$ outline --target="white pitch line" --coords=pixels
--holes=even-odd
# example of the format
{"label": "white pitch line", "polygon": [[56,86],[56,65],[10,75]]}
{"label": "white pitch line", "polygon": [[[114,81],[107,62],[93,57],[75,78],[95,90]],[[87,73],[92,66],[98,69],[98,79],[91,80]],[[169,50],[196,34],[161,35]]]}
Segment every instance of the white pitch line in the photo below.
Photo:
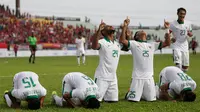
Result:
{"label": "white pitch line", "polygon": [[[47,76],[60,75],[64,75],[68,73],[63,73],[53,74],[41,73],[43,74],[39,74],[39,76],[46,76],[49,75]],[[0,78],[8,78],[13,77],[15,76],[0,76]]]}

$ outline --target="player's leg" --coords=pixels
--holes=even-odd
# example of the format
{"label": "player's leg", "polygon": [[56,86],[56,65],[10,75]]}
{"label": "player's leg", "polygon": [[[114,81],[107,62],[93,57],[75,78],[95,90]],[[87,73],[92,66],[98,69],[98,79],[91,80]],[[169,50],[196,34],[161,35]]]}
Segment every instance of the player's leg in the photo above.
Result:
{"label": "player's leg", "polygon": [[8,106],[9,107],[16,108],[20,108],[20,106],[21,102],[16,99],[16,98],[11,95],[11,91],[5,91],[4,93],[4,97],[5,101]]}
{"label": "player's leg", "polygon": [[33,50],[31,45],[29,46],[31,54],[29,58],[29,63],[31,63],[32,55]]}
{"label": "player's leg", "polygon": [[33,49],[33,54],[32,52],[33,58],[32,64],[33,63],[35,63],[35,56],[36,50],[36,46],[34,46]]}
{"label": "player's leg", "polygon": [[127,100],[131,101],[136,102],[140,101],[142,95],[144,83],[143,84],[143,80],[139,79],[132,79],[132,82],[130,87],[130,91],[129,91],[127,96]]}
{"label": "player's leg", "polygon": [[183,72],[187,72],[189,67],[189,52],[182,52],[182,70]]}
{"label": "player's leg", "polygon": [[99,78],[95,78],[95,82],[97,85],[98,86],[101,97],[98,99],[101,103],[104,98],[106,92],[108,88],[108,81],[105,81]]}
{"label": "player's leg", "polygon": [[[60,98],[54,90],[52,93],[52,103],[54,103],[58,106],[62,106],[60,107],[65,106],[66,102],[61,96]],[[66,93],[70,93],[72,90],[71,84],[70,84],[68,80],[67,82],[67,76],[65,80],[63,78],[62,85],[62,96]]]}
{"label": "player's leg", "polygon": [[85,59],[86,61],[85,52],[83,49],[82,52],[82,62],[84,66],[85,64]]}
{"label": "player's leg", "polygon": [[156,100],[156,96],[155,85],[153,77],[152,79],[147,79],[143,80],[146,82],[144,82],[143,95],[142,96],[144,100],[149,101],[155,101]]}
{"label": "player's leg", "polygon": [[173,60],[176,66],[181,69],[182,65],[181,66],[182,62],[181,64],[182,56],[181,51],[176,49],[173,49]]}
{"label": "player's leg", "polygon": [[77,50],[77,58],[78,66],[80,66],[80,50]]}
{"label": "player's leg", "polygon": [[118,84],[117,79],[114,81],[110,81],[108,82],[109,84],[108,88],[105,94],[104,99],[105,102],[113,103],[114,102],[118,102]]}

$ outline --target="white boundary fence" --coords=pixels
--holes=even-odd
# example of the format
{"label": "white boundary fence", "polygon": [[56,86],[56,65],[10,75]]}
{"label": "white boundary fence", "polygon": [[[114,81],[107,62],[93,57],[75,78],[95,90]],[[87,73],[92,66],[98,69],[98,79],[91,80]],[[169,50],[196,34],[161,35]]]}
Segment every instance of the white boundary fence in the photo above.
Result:
{"label": "white boundary fence", "polygon": [[[36,56],[42,56],[40,57],[45,56],[76,56],[76,50],[39,50],[36,52]],[[7,57],[15,57],[14,51],[7,51],[7,49],[0,49],[0,58]],[[30,55],[30,51],[18,51],[18,57],[29,57]],[[97,55],[99,54],[97,50],[86,50],[86,55]],[[162,54],[172,54],[172,49],[168,48],[164,48],[166,49],[162,49]],[[130,51],[128,52],[121,51],[122,56],[123,55],[127,55],[132,53]],[[154,52],[156,53],[154,54],[161,54],[160,50],[158,50]],[[198,47],[197,52],[200,52],[200,48],[199,49]]]}

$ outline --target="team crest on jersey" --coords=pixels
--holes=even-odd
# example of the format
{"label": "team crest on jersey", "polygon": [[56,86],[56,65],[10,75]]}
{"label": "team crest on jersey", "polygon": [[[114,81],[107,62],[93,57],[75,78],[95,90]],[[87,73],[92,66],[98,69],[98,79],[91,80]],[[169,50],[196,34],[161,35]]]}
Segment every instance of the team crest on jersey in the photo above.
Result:
{"label": "team crest on jersey", "polygon": [[151,49],[151,46],[148,47]]}

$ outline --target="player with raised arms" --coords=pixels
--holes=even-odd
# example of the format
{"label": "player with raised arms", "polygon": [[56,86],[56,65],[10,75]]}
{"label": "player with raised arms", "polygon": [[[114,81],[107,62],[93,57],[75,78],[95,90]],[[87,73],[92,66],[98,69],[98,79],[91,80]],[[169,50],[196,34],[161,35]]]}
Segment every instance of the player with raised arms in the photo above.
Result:
{"label": "player with raised arms", "polygon": [[40,83],[38,79],[39,79],[38,75],[36,73],[28,71],[22,71],[24,72],[20,72],[16,74],[15,75],[13,81],[13,89],[10,91],[5,91],[4,97],[6,102],[9,107],[16,108],[20,108],[21,101],[27,101],[28,103],[28,108],[32,110],[36,110],[42,108],[43,106],[44,99],[46,95],[46,90]]}
{"label": "player with raised arms", "polygon": [[66,74],[63,79],[62,84],[62,97],[57,96],[57,95],[56,91],[53,91],[52,94],[53,101],[52,102],[58,106],[63,107],[69,107],[73,108],[77,106],[83,106],[87,108],[93,109],[97,109],[100,107],[100,103],[97,99],[101,96],[100,95],[98,91],[98,88],[94,81],[89,77],[82,73],[78,72],[73,72]]}
{"label": "player with raised arms", "polygon": [[190,76],[185,73],[179,68],[175,66],[167,66],[169,67],[165,67],[160,73],[159,89],[158,87],[157,90],[157,97],[162,100],[178,100],[190,102],[195,101],[196,97],[196,93],[195,95],[194,91],[196,88],[196,83]]}
{"label": "player with raised arms", "polygon": [[184,72],[188,71],[189,63],[189,53],[188,40],[187,36],[191,37],[193,36],[192,31],[191,23],[190,22],[185,20],[186,13],[186,9],[182,8],[179,8],[177,11],[178,19],[170,23],[166,21],[165,22],[164,26],[169,30],[169,34],[172,33],[173,35],[172,41],[174,42],[172,48],[173,46],[173,60],[177,67],[178,67],[184,71]]}
{"label": "player with raised arms", "polygon": [[135,34],[134,39],[136,40],[126,40],[126,34],[130,20],[128,17],[124,22],[122,30],[122,33],[120,37],[120,43],[127,47],[131,50],[133,57],[133,62],[134,66],[132,74],[132,82],[130,87],[130,91],[127,93],[126,98],[127,100],[136,102],[140,101],[141,98],[147,101],[155,101],[156,99],[156,94],[154,80],[153,76],[154,74],[153,61],[154,55],[154,51],[170,45],[170,39],[169,34],[165,34],[165,41],[163,42],[159,42],[147,43],[147,36],[145,32],[143,31],[139,31]]}
{"label": "player with raised arms", "polygon": [[[99,101],[113,102],[117,102],[118,100],[118,84],[116,72],[118,65],[120,54],[120,50],[121,48],[119,42],[115,40],[114,36],[115,30],[112,26],[108,25],[107,25],[102,21],[93,39],[92,45],[92,49],[100,51],[99,52],[99,64],[95,72],[95,81],[99,88],[99,89],[101,96],[99,99]],[[101,40],[100,37],[103,36],[103,37]]]}

